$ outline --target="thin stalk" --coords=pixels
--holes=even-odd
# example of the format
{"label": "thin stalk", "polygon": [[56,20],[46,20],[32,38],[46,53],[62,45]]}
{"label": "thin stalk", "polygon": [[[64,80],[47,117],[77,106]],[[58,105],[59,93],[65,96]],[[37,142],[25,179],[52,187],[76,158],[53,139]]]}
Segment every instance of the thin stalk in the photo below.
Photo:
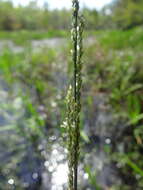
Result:
{"label": "thin stalk", "polygon": [[[73,1],[73,28],[75,36],[74,35],[73,46],[73,54],[74,70],[74,78],[73,76],[74,80],[73,82],[74,84],[74,95],[75,105],[77,102],[77,55],[78,57],[77,53],[78,37],[77,26],[78,28],[78,16],[79,2],[77,1]],[[75,159],[74,169],[73,167],[74,171],[73,182],[74,190],[77,190],[77,183],[78,169],[77,154],[75,150],[74,155],[74,161]],[[77,133],[76,136],[76,141],[74,147],[74,149],[76,149],[77,143],[78,145],[77,138]],[[75,128],[77,128],[77,124],[76,119],[74,120],[75,124]]]}
{"label": "thin stalk", "polygon": [[74,51],[73,55],[74,69],[74,97],[76,103],[77,99],[77,97],[76,99],[77,95],[76,85],[77,83],[77,34],[78,20],[78,11],[76,7],[78,6],[76,4],[75,7],[76,8],[73,13],[73,27],[75,34],[73,44],[74,48],[73,46]]}
{"label": "thin stalk", "polygon": [[63,125],[62,126],[66,128],[68,137],[67,143],[68,153],[68,165],[69,169],[68,178],[68,190],[77,190],[78,185],[77,181],[78,177],[78,165],[79,155],[80,127],[80,117],[81,105],[80,101],[81,93],[82,80],[81,76],[82,64],[81,57],[82,59],[82,40],[83,26],[82,17],[79,16],[79,1],[77,0],[72,0],[73,5],[72,22],[72,28],[71,32],[72,42],[72,61],[74,70],[73,73],[73,83],[71,87],[69,88],[66,101],[67,101],[67,116],[65,121]]}

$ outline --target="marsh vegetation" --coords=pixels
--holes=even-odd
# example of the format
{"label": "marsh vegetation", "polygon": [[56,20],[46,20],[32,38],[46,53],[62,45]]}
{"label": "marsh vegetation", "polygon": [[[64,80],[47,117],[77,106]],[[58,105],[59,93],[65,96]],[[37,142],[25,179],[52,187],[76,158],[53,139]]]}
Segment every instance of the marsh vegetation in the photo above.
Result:
{"label": "marsh vegetation", "polygon": [[[58,31],[57,28],[58,24],[52,22],[52,15],[42,29],[35,20],[36,30],[26,28],[2,28],[2,23],[9,23],[2,19],[9,18],[1,11],[3,5],[5,9],[11,4],[0,1],[0,14],[4,14],[0,19],[0,24],[1,28],[0,35],[0,113],[0,190],[6,190],[10,189],[19,190],[60,190],[67,188],[67,150],[65,132],[65,128],[61,127],[66,114],[66,109],[65,100],[67,89],[72,80],[72,70],[70,50],[72,46],[69,39],[70,35],[70,31],[64,29],[69,27],[70,16],[71,12],[65,10],[51,13],[48,9],[43,11],[43,14],[54,15],[54,14],[69,15],[69,16],[60,16],[67,19],[67,24]],[[143,58],[143,22],[139,16],[143,14],[141,8],[142,2],[126,1],[128,4],[118,0],[116,4],[106,7],[97,14],[102,21],[95,23],[91,21],[95,12],[87,9],[83,12],[86,18],[86,22],[92,26],[85,26],[84,39],[83,74],[82,103],[81,124],[80,128],[81,138],[81,150],[79,162],[79,189],[92,190],[143,190],[143,164],[142,160],[143,148],[143,111],[142,107],[143,103],[143,66],[142,62]],[[34,7],[26,8],[10,8],[14,18],[16,10],[22,15],[21,11],[27,11],[30,9],[29,13],[34,14],[41,13],[39,9]],[[124,11],[123,15],[119,14],[125,5],[128,7],[129,12]],[[109,14],[103,14],[107,8],[113,11]],[[137,19],[131,23],[131,16]],[[110,23],[105,21],[112,18]],[[46,16],[41,17],[47,21]],[[101,23],[106,23],[106,31],[105,25]]]}

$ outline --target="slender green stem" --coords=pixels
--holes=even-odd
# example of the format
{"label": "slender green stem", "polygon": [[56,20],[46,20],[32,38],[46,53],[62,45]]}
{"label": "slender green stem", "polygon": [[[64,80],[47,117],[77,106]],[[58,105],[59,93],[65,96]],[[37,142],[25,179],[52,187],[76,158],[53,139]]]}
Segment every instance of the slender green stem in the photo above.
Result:
{"label": "slender green stem", "polygon": [[74,97],[76,103],[77,99],[77,97],[76,99],[77,95],[76,85],[77,87],[76,83],[77,85],[77,33],[78,19],[78,12],[75,12],[74,19],[75,19],[74,24],[75,35],[75,39],[73,43],[75,43],[73,45],[75,46],[73,47],[74,51],[73,59],[74,65]]}
{"label": "slender green stem", "polygon": [[[74,97],[75,103],[77,103],[77,55],[78,57],[77,53],[78,37],[77,29],[78,25],[78,10],[79,4],[78,6],[78,1],[73,1],[73,10],[74,8],[73,15],[73,27],[74,33],[75,37],[74,35],[73,47],[74,51],[73,54],[74,70]],[[75,150],[74,155],[74,160],[76,160],[75,164],[74,165],[74,178],[73,180],[74,190],[77,190],[77,179],[78,173],[77,175],[78,171],[77,160],[77,154]],[[77,128],[77,124],[76,119],[75,117],[75,128]],[[74,149],[76,149],[77,143],[77,141],[74,145]],[[77,140],[77,137],[76,138]]]}
{"label": "slender green stem", "polygon": [[69,88],[67,96],[67,115],[66,122],[64,122],[64,126],[67,130],[68,138],[68,165],[69,169],[68,180],[68,190],[77,190],[78,185],[77,181],[78,177],[78,167],[79,153],[80,127],[80,114],[81,106],[80,102],[81,90],[82,81],[81,74],[82,64],[81,60],[82,54],[82,40],[83,24],[82,19],[79,15],[79,1],[77,0],[72,0],[73,4],[72,25],[71,35],[72,39],[72,46],[73,44],[72,51],[72,61],[74,70],[73,73],[73,85]]}

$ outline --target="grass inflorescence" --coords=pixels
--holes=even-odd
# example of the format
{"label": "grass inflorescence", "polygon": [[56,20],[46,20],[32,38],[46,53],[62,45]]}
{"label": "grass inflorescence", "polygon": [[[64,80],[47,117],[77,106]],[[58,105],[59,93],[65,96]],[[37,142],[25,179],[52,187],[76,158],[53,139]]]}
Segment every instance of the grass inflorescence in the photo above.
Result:
{"label": "grass inflorescence", "polygon": [[72,41],[72,45],[73,47],[71,51],[72,55],[73,71],[73,83],[69,88],[67,98],[67,112],[66,125],[68,136],[68,164],[69,168],[68,183],[68,190],[77,190],[78,166],[79,154],[79,152],[80,129],[80,119],[81,103],[80,101],[81,97],[81,93],[82,79],[81,74],[82,66],[82,62],[81,60],[83,52],[82,43],[83,23],[83,21],[82,16],[79,16],[79,4],[78,0],[73,0],[73,5],[72,24],[71,35]]}

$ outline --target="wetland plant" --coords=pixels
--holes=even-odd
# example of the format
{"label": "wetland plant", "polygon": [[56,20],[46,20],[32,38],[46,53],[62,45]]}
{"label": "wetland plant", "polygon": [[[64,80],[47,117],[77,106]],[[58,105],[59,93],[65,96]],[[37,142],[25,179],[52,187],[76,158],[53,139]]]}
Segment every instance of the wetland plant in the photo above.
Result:
{"label": "wetland plant", "polygon": [[83,52],[82,44],[83,24],[83,20],[82,16],[79,15],[79,1],[77,0],[73,0],[72,3],[73,8],[72,15],[72,27],[71,32],[72,44],[72,48],[71,52],[72,56],[73,72],[73,82],[70,86],[68,91],[66,100],[67,106],[67,115],[65,123],[64,121],[64,126],[67,130],[68,140],[67,138],[68,144],[68,165],[69,169],[68,180],[68,190],[77,190],[78,167],[78,166],[80,143],[80,119],[81,103],[80,98],[81,100],[82,75],[81,77],[82,64],[82,60],[81,60]]}

